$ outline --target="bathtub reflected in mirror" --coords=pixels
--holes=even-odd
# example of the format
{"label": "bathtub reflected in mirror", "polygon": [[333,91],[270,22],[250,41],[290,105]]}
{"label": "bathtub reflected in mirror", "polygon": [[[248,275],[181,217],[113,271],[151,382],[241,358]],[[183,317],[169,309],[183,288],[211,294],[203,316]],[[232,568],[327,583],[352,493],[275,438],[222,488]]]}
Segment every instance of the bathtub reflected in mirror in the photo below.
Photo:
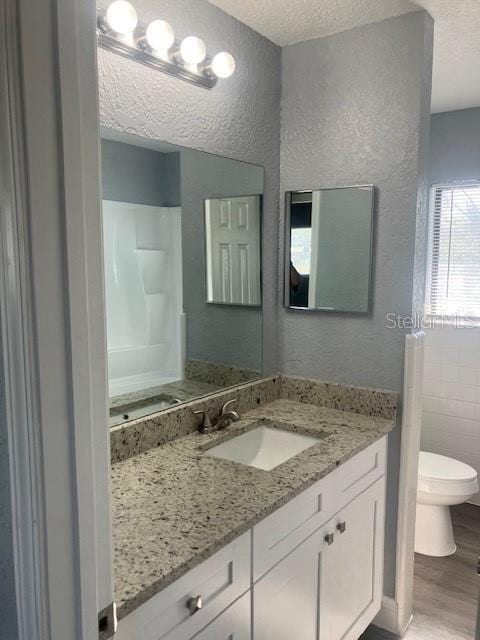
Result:
{"label": "bathtub reflected in mirror", "polygon": [[262,377],[261,250],[261,200],[263,192],[263,168],[238,161],[164,143],[102,131],[102,170],[105,284],[110,411],[110,426],[116,426],[243,382]]}

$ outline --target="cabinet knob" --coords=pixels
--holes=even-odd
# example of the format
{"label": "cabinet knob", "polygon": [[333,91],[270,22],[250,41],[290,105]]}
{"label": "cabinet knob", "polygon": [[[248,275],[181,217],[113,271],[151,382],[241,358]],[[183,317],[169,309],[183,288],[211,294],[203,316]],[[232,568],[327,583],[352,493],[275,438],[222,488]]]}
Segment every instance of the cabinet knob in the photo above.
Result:
{"label": "cabinet knob", "polygon": [[201,595],[197,595],[197,596],[189,598],[187,602],[187,608],[189,609],[190,615],[193,615],[202,608],[203,604]]}
{"label": "cabinet knob", "polygon": [[327,544],[330,545],[334,542],[334,533],[330,533],[325,535],[324,539]]}
{"label": "cabinet knob", "polygon": [[344,521],[339,523],[338,523],[336,528],[342,535],[346,530],[346,522]]}

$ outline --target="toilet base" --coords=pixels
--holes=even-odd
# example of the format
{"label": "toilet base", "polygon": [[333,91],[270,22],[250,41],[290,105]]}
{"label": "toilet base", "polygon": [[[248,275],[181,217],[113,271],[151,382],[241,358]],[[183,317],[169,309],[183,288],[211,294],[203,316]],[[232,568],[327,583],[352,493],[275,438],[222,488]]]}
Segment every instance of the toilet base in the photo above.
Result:
{"label": "toilet base", "polygon": [[450,510],[448,506],[427,505],[417,503],[416,514],[415,545],[415,552],[425,555],[440,557],[451,555],[455,553],[457,549],[454,538]]}

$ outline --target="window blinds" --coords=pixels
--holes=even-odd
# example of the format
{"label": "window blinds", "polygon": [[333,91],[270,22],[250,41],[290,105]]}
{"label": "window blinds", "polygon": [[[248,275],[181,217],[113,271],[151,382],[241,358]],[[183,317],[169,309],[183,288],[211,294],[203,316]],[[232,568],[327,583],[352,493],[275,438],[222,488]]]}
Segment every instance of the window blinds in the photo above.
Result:
{"label": "window blinds", "polygon": [[435,316],[441,315],[480,318],[480,182],[474,183],[432,187],[431,199],[432,218],[431,222],[426,306],[429,314]]}

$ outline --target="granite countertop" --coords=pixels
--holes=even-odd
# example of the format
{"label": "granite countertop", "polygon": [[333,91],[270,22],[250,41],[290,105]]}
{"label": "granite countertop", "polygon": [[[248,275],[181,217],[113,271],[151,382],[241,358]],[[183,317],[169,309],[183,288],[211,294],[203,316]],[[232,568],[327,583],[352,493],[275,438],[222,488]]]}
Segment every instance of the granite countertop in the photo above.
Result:
{"label": "granite countertop", "polygon": [[[246,412],[241,420],[224,431],[206,435],[194,433],[113,465],[112,472],[115,596],[119,620],[124,617],[147,600],[315,482],[393,429],[396,421],[281,399]],[[262,419],[281,424],[285,428],[319,437],[318,443],[270,471],[266,471],[203,455],[205,450],[253,427],[255,422]]]}

